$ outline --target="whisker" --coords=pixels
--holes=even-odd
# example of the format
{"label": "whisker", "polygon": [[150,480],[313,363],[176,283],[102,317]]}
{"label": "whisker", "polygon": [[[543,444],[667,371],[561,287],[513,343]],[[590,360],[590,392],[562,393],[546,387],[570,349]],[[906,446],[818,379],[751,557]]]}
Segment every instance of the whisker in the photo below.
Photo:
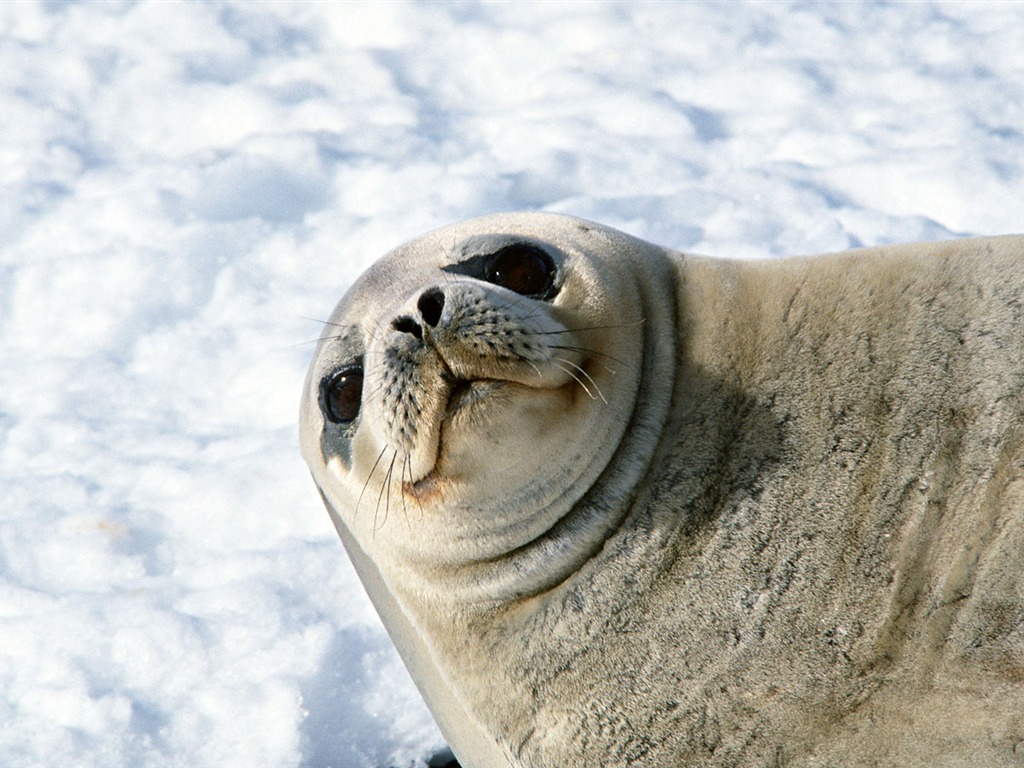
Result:
{"label": "whisker", "polygon": [[596,382],[585,369],[565,358],[556,358],[561,362],[563,362],[571,366],[580,372],[593,386],[601,400],[607,405],[608,403],[599,386]]}
{"label": "whisker", "polygon": [[324,325],[328,325],[340,328],[347,328],[348,326],[338,323],[327,320],[322,320],[305,316],[300,315],[299,318],[305,320],[316,323]]}
{"label": "whisker", "polygon": [[324,336],[319,338],[296,343],[285,346],[286,349],[292,349],[322,342],[327,341],[339,340],[343,337],[340,335]]}
{"label": "whisker", "polygon": [[[549,349],[561,350],[581,353],[583,356],[597,356],[606,358],[622,366],[626,364],[620,359],[602,352],[582,347],[566,345],[548,345]],[[606,365],[604,369],[615,375],[616,370]]]}
{"label": "whisker", "polygon": [[[326,335],[314,340],[307,341],[289,345],[285,348],[294,348],[327,341],[336,340],[340,340],[345,335],[340,333],[335,335]],[[311,322],[344,330],[350,329],[350,326],[343,324],[300,315],[298,318]]]}
{"label": "whisker", "polygon": [[[591,399],[597,399],[584,382],[568,368],[561,365],[557,362],[552,361],[553,365],[564,372],[573,379],[581,386]],[[560,357],[558,360],[562,360]]]}
{"label": "whisker", "polygon": [[408,510],[406,503],[406,495],[404,488],[406,470],[408,470],[409,478],[411,483],[412,478],[410,457],[407,454],[403,459],[400,475],[399,487],[402,492],[400,494],[402,502],[403,515],[407,528],[411,531],[412,527],[409,519]]}
{"label": "whisker", "polygon": [[582,331],[601,330],[618,329],[639,326],[645,324],[645,319],[641,318],[633,322],[618,324],[580,327],[576,328],[566,328],[562,330],[552,331],[538,331],[537,335],[553,335],[578,332]]}
{"label": "whisker", "polygon": [[360,504],[362,499],[375,472],[378,465],[388,447],[385,445],[378,456],[371,469],[365,481],[357,503],[353,518],[357,516]]}
{"label": "whisker", "polygon": [[[394,463],[397,457],[397,450],[395,450],[385,476],[383,485],[379,494],[375,511],[373,525],[373,531],[381,530],[386,525],[390,506],[390,490],[393,473]],[[385,503],[384,518],[378,527],[378,515],[380,507],[380,502],[383,497]]]}

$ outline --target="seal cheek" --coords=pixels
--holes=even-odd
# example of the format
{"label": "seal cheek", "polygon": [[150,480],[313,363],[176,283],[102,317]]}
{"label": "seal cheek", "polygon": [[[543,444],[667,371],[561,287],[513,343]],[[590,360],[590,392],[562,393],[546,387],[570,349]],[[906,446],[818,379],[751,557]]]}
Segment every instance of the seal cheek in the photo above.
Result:
{"label": "seal cheek", "polygon": [[[537,466],[550,463],[553,438],[559,434],[559,426],[564,420],[572,418],[571,409],[577,386],[574,381],[559,388],[540,389],[507,382],[477,382],[472,389],[475,401],[450,411],[442,425],[437,466],[433,474],[457,482],[462,482],[493,498],[513,488],[521,487]],[[514,457],[514,460],[498,461],[497,457]]]}

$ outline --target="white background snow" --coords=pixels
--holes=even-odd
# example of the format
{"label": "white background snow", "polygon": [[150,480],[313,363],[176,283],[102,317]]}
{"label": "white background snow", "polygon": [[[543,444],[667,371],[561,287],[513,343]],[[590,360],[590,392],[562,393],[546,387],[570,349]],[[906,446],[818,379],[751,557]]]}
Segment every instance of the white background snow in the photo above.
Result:
{"label": "white background snow", "polygon": [[0,760],[3,766],[413,766],[444,746],[347,562],[297,451],[296,416],[300,388],[320,325],[355,275],[377,256],[411,236],[451,221],[503,209],[547,209],[592,218],[666,245],[715,255],[757,257],[915,240],[1024,231],[1024,5],[1016,3],[507,3],[7,2],[0,3]]}

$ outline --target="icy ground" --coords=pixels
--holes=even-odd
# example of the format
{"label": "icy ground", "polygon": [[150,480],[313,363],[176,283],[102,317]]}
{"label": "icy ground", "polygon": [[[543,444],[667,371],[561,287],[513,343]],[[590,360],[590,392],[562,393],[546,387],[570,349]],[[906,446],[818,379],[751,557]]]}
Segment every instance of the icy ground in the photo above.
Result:
{"label": "icy ground", "polygon": [[353,574],[297,453],[296,406],[313,339],[344,289],[372,259],[410,236],[451,221],[501,209],[545,209],[582,215],[676,248],[727,256],[766,256],[931,238],[1024,231],[1024,5],[1015,3],[506,3],[0,2],[0,764],[6,766],[419,766],[442,742]]}

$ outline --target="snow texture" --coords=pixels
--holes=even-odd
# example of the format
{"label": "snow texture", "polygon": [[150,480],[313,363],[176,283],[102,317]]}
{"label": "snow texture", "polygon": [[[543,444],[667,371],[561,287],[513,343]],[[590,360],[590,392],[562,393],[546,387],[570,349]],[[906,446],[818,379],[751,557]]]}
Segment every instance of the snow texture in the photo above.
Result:
{"label": "snow texture", "polygon": [[585,216],[675,248],[730,257],[757,257],[1024,229],[1024,6],[1013,3],[522,3],[0,2],[0,728],[0,764],[7,766],[420,766],[444,744],[347,562],[298,453],[296,407],[313,340],[342,292],[374,258],[413,235],[452,221],[499,210],[541,209]]}

